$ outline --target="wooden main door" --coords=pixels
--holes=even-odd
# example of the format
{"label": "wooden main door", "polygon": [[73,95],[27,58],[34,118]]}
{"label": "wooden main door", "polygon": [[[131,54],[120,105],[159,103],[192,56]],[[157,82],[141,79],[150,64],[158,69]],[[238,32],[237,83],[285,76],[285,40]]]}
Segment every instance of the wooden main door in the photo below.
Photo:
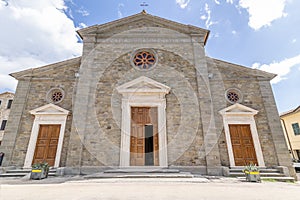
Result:
{"label": "wooden main door", "polygon": [[39,132],[37,140],[36,145],[34,156],[32,164],[37,163],[43,162],[47,162],[50,166],[54,166],[56,155],[57,148],[59,137],[60,130],[61,126],[59,125],[40,125]]}
{"label": "wooden main door", "polygon": [[131,107],[131,124],[130,147],[130,166],[155,166],[159,165],[159,156],[158,152],[159,148],[158,139],[158,132],[157,111],[157,107]]}
{"label": "wooden main door", "polygon": [[236,166],[244,166],[252,163],[258,165],[257,159],[251,132],[249,124],[241,124],[237,125],[229,125],[230,134],[233,151],[235,163]]}

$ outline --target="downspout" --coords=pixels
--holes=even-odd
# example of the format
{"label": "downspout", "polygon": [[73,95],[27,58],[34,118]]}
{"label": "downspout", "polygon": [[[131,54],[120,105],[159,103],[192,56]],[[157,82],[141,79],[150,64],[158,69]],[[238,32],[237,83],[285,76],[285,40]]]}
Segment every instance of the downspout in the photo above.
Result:
{"label": "downspout", "polygon": [[281,119],[283,123],[284,128],[284,132],[285,131],[289,146],[290,146],[290,149],[293,159],[295,159],[295,157],[291,142],[289,136],[289,134],[288,134],[285,121],[282,119]]}

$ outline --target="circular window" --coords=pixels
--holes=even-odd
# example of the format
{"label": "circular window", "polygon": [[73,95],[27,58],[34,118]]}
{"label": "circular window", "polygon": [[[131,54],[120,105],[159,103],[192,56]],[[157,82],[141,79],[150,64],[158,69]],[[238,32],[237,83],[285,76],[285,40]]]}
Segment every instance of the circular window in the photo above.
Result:
{"label": "circular window", "polygon": [[47,101],[52,103],[56,104],[60,102],[64,99],[64,91],[60,88],[52,88],[52,90],[51,88],[49,92],[48,90],[47,97]]}
{"label": "circular window", "polygon": [[236,89],[230,88],[232,89],[228,89],[225,94],[227,101],[228,101],[233,104],[234,103],[236,103],[241,102],[242,98],[242,96],[241,92],[237,89]]}
{"label": "circular window", "polygon": [[143,51],[138,51],[138,52],[134,54],[132,61],[133,65],[139,69],[146,70],[151,68],[155,65],[157,60],[155,54],[148,50],[141,50]]}

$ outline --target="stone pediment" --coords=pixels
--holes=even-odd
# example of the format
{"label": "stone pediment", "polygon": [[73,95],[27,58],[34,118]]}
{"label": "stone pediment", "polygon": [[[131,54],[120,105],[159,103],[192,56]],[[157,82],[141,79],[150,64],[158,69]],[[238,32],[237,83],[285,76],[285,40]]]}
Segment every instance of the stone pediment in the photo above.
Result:
{"label": "stone pediment", "polygon": [[160,27],[174,30],[184,34],[191,35],[200,35],[203,37],[204,45],[206,42],[209,34],[209,30],[204,29],[190,25],[187,25],[176,22],[155,16],[149,14],[143,11],[143,12],[114,21],[100,25],[96,25],[81,29],[77,31],[77,32],[82,39],[89,35],[93,36],[98,35],[105,35],[105,33],[113,31],[114,35],[115,34],[132,29],[133,29],[133,24],[136,23],[140,24],[138,28],[145,27]]}
{"label": "stone pediment", "polygon": [[47,104],[47,105],[37,108],[28,112],[30,112],[30,114],[35,115],[68,115],[69,111],[62,108],[53,104]]}
{"label": "stone pediment", "polygon": [[154,80],[144,76],[142,76],[138,78],[117,87],[117,91],[122,94],[127,93],[161,93],[168,94],[170,90],[170,87],[167,86]]}
{"label": "stone pediment", "polygon": [[238,103],[234,104],[218,112],[222,115],[255,115],[259,112],[258,111],[243,105]]}

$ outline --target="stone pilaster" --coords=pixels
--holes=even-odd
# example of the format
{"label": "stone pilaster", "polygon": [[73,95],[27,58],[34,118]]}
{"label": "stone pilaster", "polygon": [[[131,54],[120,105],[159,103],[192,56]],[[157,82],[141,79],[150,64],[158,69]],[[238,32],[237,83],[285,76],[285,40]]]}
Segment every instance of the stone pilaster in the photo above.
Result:
{"label": "stone pilaster", "polygon": [[272,135],[278,161],[278,165],[288,167],[290,172],[290,175],[293,176],[295,175],[295,172],[291,164],[291,158],[289,154],[286,142],[284,137],[283,130],[280,123],[280,119],[276,105],[274,97],[270,83],[268,80],[263,80],[259,82],[261,94],[262,94],[263,102],[266,113],[269,123],[270,130]]}
{"label": "stone pilaster", "polygon": [[216,134],[215,120],[212,101],[211,94],[208,77],[208,71],[204,48],[201,44],[197,42],[197,38],[193,38],[194,57],[197,79],[200,110],[201,115],[200,119],[202,123],[202,126],[204,138],[204,149],[207,167],[207,175],[221,175],[222,171],[221,170],[221,164],[218,143],[217,144],[218,139],[217,132]]}

